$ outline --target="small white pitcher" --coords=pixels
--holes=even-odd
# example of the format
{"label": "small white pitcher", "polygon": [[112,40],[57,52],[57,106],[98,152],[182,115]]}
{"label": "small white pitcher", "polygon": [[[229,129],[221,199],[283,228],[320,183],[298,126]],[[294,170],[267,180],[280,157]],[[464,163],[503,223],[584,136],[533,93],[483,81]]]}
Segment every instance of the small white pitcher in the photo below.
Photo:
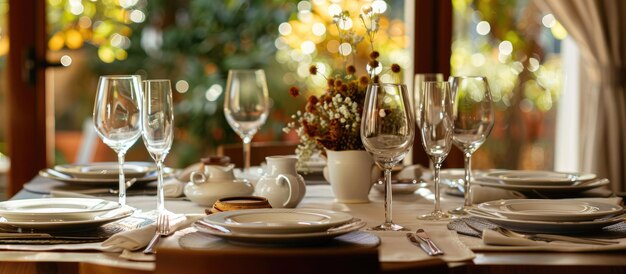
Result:
{"label": "small white pitcher", "polygon": [[255,195],[267,198],[273,208],[293,208],[297,206],[303,198],[306,192],[306,188],[304,180],[301,175],[297,174],[296,168],[297,158],[290,156],[270,156],[266,157],[268,173],[260,178],[256,185],[255,191]]}

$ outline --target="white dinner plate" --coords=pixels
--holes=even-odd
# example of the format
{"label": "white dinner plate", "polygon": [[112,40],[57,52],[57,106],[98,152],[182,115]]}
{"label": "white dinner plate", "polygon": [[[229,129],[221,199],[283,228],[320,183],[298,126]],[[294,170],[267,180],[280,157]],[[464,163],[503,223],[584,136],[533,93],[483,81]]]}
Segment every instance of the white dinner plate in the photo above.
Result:
{"label": "white dinner plate", "polygon": [[339,226],[348,222],[353,218],[350,214],[328,210],[319,209],[296,208],[298,209],[257,209],[230,211],[212,214],[203,218],[203,221],[219,225],[227,228],[235,233],[279,234],[290,233],[299,233],[324,231],[331,227]]}
{"label": "white dinner plate", "polygon": [[[98,163],[82,164],[75,164],[57,165],[53,168],[60,172],[67,174],[76,178],[110,179],[118,179],[119,173],[118,162],[96,162]],[[138,178],[145,177],[148,172],[156,171],[156,164],[149,162],[126,162],[124,165],[124,174],[126,178]]]}
{"label": "white dinner plate", "polygon": [[488,220],[496,224],[515,231],[530,233],[544,233],[567,234],[575,234],[579,233],[592,232],[595,230],[599,230],[604,227],[622,222],[625,220],[626,215],[621,215],[613,217],[600,219],[589,221],[582,221],[578,222],[570,221],[543,221],[521,220],[510,219],[500,215],[496,215],[476,209],[471,209],[468,211],[470,215]]}
{"label": "white dinner plate", "polygon": [[521,185],[559,186],[576,185],[596,178],[596,175],[591,173],[571,173],[563,172],[539,171],[509,170],[511,171],[502,171],[486,173],[482,178],[483,180],[496,181],[500,182],[504,184]]}
{"label": "white dinner plate", "polygon": [[233,243],[278,245],[321,242],[358,230],[367,224],[361,220],[353,225],[351,224],[342,229],[338,229],[330,231],[305,232],[303,233],[292,233],[278,234],[272,233],[268,234],[260,233],[224,232],[209,228],[198,223],[194,223],[194,226],[199,232],[209,234],[213,236],[219,237]]}
{"label": "white dinner plate", "polygon": [[532,192],[534,191],[542,193],[576,193],[588,190],[609,184],[611,182],[607,179],[603,179],[593,180],[587,181],[583,183],[572,185],[524,185],[504,184],[499,182],[491,181],[484,181],[477,177],[477,180],[472,182],[474,184],[484,186],[524,192]]}
{"label": "white dinner plate", "polygon": [[605,203],[572,199],[553,200],[541,199],[513,199],[509,200],[501,200],[482,203],[477,206],[480,209],[492,213],[496,213],[511,219],[522,220],[551,221],[590,221],[601,218],[615,215],[620,213],[624,210],[621,206]]}
{"label": "white dinner plate", "polygon": [[0,228],[13,231],[18,230],[25,230],[23,229],[32,230],[50,231],[59,230],[73,230],[92,229],[130,216],[135,212],[134,208],[127,206],[119,208],[85,220],[65,221],[10,221],[4,218],[0,218]]}
{"label": "white dinner plate", "polygon": [[[88,186],[104,186],[117,187],[119,182],[117,177],[115,178],[79,178],[71,176],[62,176],[66,173],[59,174],[55,173],[56,170],[44,169],[39,172],[40,176],[51,179],[75,185]],[[146,173],[144,177],[136,178],[137,182],[134,184],[141,183],[145,183],[157,180],[157,171]],[[164,170],[164,176],[168,176],[174,173],[174,169],[166,167],[165,166]]]}
{"label": "white dinner plate", "polygon": [[44,221],[48,222],[77,221],[93,219],[96,216],[120,207],[120,203],[94,198],[40,198],[34,199],[12,200],[0,202],[0,216],[9,221],[21,222]]}

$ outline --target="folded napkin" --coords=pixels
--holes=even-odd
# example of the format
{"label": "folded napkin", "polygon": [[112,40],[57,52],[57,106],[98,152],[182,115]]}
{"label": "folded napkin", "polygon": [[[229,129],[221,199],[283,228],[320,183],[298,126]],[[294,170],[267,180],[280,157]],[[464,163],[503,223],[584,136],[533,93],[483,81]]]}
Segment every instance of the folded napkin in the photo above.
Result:
{"label": "folded napkin", "polygon": [[[622,250],[626,250],[626,238],[610,239],[620,242],[616,244],[606,245],[582,244],[560,241],[553,241],[549,242],[529,240],[524,238],[510,237],[505,236],[495,231],[489,230],[483,230],[483,242],[486,247],[487,248],[482,250],[515,250],[538,251],[569,252],[586,252],[599,251]],[[602,239],[601,235],[599,235],[598,239]],[[626,227],[622,225],[624,230]],[[587,235],[585,237],[590,238]]]}
{"label": "folded napkin", "polygon": [[460,241],[455,231],[447,231],[443,229],[427,229],[429,236],[445,254],[442,256],[430,257],[417,246],[409,241],[406,236],[406,232],[373,232],[381,238],[381,245],[379,248],[379,260],[382,262],[404,262],[424,260],[431,258],[438,258],[448,262],[454,262],[470,260],[475,257],[474,253]]}
{"label": "folded napkin", "polygon": [[163,191],[164,189],[164,196],[167,198],[175,198],[182,197],[184,194],[184,188],[186,184],[186,182],[182,182],[180,181],[176,178],[169,178],[171,179],[164,180]]}
{"label": "folded napkin", "polygon": [[[152,211],[143,215],[143,217],[147,221],[131,230],[117,233],[101,244],[104,247],[108,247],[110,251],[119,252],[126,249],[129,250],[137,250],[145,247],[153,237],[156,231],[156,225],[154,221],[157,212]],[[192,214],[188,215],[174,215],[174,218],[170,220],[171,230],[169,230],[174,232],[189,226],[191,223],[206,215],[196,214]]]}
{"label": "folded napkin", "polygon": [[164,196],[168,198],[176,198],[184,196],[184,188],[186,184],[190,181],[190,177],[191,173],[195,171],[199,171],[202,163],[197,163],[183,169],[179,174],[175,177],[170,178],[164,181]]}

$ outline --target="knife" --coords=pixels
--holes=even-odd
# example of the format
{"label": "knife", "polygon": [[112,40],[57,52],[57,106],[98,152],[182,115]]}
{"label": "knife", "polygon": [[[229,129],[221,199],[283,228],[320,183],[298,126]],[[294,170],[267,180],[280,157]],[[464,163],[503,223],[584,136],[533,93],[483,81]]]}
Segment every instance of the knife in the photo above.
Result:
{"label": "knife", "polygon": [[438,254],[435,254],[426,242],[419,239],[412,233],[407,233],[406,236],[413,244],[421,248],[426,254],[430,256],[434,256]]}
{"label": "knife", "polygon": [[432,241],[426,232],[422,229],[418,229],[415,234],[418,237],[423,241],[426,242],[431,249],[435,254],[436,255],[443,255],[444,253],[442,250],[438,248],[436,244]]}

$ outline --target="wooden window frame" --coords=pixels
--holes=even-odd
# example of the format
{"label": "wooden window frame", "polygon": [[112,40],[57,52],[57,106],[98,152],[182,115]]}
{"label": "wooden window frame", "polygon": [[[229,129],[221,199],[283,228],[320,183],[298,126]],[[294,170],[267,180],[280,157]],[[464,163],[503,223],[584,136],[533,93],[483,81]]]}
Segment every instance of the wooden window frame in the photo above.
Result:
{"label": "wooden window frame", "polygon": [[[414,73],[443,73],[445,78],[450,75],[450,67],[453,19],[452,5],[451,1],[427,0],[416,0],[414,12],[415,19],[414,40]],[[421,134],[417,129],[413,149],[413,163],[425,166],[429,166],[429,159],[424,150],[421,143]],[[462,154],[458,149],[453,148],[444,163],[444,167],[462,167],[464,163]]]}

